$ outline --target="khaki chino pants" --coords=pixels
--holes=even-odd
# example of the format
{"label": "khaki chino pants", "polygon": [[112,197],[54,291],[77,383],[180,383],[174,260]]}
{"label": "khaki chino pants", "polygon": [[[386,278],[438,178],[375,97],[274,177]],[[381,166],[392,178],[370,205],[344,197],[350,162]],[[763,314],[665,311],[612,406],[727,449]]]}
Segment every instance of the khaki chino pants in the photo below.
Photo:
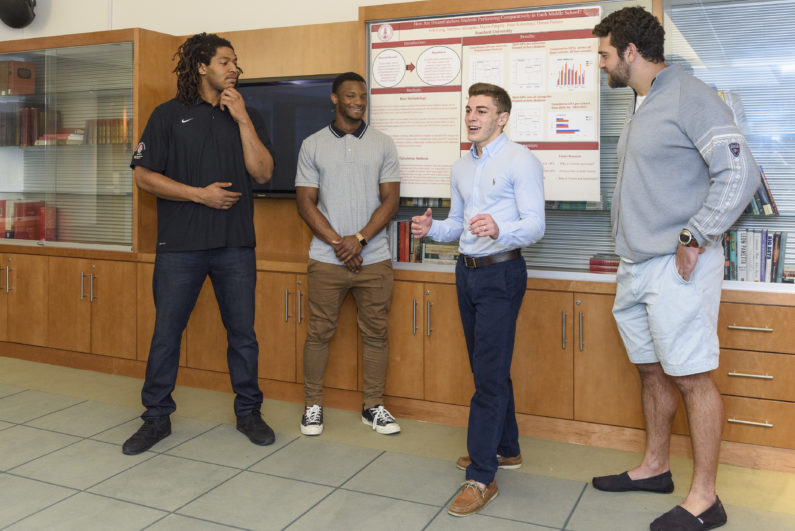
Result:
{"label": "khaki chino pants", "polygon": [[308,266],[308,305],[310,317],[304,351],[304,380],[306,405],[323,405],[323,385],[328,355],[328,345],[336,330],[340,308],[349,290],[354,297],[358,312],[358,324],[363,340],[363,378],[364,406],[368,408],[383,404],[383,397],[388,355],[388,338],[387,333],[388,315],[392,297],[393,282],[392,265],[390,260],[364,266],[356,273],[350,271],[344,266],[310,260]]}

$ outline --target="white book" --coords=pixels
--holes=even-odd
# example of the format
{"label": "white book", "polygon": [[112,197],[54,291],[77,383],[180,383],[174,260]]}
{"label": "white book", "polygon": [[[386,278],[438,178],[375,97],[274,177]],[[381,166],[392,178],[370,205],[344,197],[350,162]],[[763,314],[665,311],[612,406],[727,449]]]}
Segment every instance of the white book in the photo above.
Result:
{"label": "white book", "polygon": [[745,229],[741,229],[737,231],[737,279],[738,281],[746,281],[748,277],[748,231]]}
{"label": "white book", "polygon": [[753,251],[749,255],[749,260],[752,265],[752,271],[750,280],[754,282],[759,282],[761,277],[761,251],[762,247],[761,242],[761,230],[757,229],[753,229],[752,235]]}

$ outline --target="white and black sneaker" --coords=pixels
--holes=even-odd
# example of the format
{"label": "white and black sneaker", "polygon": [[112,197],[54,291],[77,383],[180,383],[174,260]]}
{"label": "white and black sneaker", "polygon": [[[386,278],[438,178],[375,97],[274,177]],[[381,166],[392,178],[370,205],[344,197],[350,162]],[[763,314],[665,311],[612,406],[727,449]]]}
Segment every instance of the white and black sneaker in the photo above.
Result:
{"label": "white and black sneaker", "polygon": [[314,436],[322,434],[323,430],[323,408],[319,405],[315,405],[311,406],[307,406],[301,420],[301,432],[303,435]]}
{"label": "white and black sneaker", "polygon": [[372,408],[366,409],[363,405],[362,414],[362,422],[370,426],[380,434],[395,434],[400,432],[400,427],[393,416],[381,404]]}

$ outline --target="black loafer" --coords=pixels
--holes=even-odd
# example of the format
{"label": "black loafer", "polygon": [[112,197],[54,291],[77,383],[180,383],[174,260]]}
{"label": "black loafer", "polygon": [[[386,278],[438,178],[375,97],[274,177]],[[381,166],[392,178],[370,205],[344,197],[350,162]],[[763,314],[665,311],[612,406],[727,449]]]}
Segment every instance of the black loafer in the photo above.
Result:
{"label": "black loafer", "polygon": [[237,417],[237,430],[246,435],[252,443],[263,446],[272,444],[275,440],[275,435],[273,431],[265,422],[261,417],[260,411],[254,411],[247,415]]}
{"label": "black loafer", "polygon": [[715,503],[702,513],[697,516],[695,516],[685,509],[678,505],[652,522],[650,526],[650,531],[704,531],[716,528],[724,525],[727,521],[727,516],[721,502],[717,496]]}
{"label": "black loafer", "polygon": [[674,489],[674,485],[670,471],[667,471],[662,474],[644,479],[632,480],[629,476],[627,472],[621,474],[598,477],[594,477],[592,481],[593,486],[599,490],[611,492],[638,491],[645,491],[659,493],[671,493]]}
{"label": "black loafer", "polygon": [[144,418],[144,423],[123,445],[122,449],[124,454],[129,455],[137,455],[152,448],[155,444],[171,434],[171,428],[170,419],[167,415],[162,417]]}

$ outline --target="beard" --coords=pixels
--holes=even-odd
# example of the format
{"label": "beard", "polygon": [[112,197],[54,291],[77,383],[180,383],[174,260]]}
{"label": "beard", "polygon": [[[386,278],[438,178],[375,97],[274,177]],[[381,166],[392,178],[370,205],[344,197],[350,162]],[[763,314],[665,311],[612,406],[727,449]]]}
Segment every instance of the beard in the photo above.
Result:
{"label": "beard", "polygon": [[610,88],[622,88],[628,86],[630,75],[630,66],[622,57],[618,63],[616,68],[611,72],[606,73],[608,77],[607,81]]}

